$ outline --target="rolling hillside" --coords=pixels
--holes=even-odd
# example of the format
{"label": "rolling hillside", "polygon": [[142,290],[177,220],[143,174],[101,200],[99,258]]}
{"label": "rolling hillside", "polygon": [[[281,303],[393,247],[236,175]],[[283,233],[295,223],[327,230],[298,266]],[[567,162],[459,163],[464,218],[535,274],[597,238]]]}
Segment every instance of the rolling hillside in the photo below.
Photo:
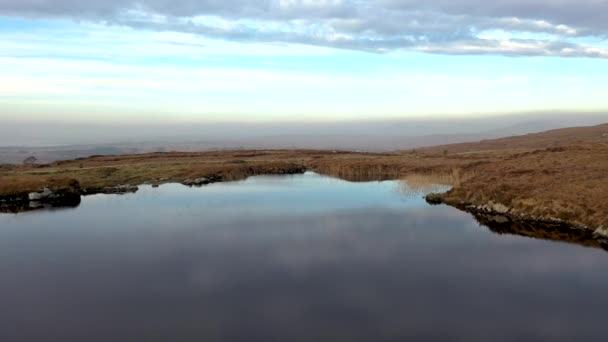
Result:
{"label": "rolling hillside", "polygon": [[530,134],[476,142],[442,145],[418,149],[420,152],[433,153],[443,153],[446,151],[450,154],[456,154],[480,152],[507,151],[521,151],[546,148],[567,146],[585,144],[608,144],[608,124],[588,127],[579,127],[560,129],[537,133]]}

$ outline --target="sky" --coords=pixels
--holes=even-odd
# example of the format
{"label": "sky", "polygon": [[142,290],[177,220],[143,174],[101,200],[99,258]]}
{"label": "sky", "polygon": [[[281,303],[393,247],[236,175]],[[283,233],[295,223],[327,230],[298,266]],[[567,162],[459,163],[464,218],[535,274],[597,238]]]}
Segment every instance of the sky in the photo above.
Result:
{"label": "sky", "polygon": [[162,124],[274,122],[318,122],[348,120],[389,120],[411,118],[472,117],[543,111],[605,112],[608,107],[608,2],[604,0],[265,0],[103,0],[0,0],[0,122],[25,125],[40,122],[96,124]]}

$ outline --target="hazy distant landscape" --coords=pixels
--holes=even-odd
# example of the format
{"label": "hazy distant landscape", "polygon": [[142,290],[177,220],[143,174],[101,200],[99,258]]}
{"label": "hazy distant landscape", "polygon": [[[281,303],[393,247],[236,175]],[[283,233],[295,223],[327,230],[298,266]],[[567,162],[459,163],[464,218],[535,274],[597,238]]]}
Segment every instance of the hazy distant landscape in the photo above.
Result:
{"label": "hazy distant landscape", "polygon": [[[409,149],[498,138],[539,132],[566,127],[595,125],[608,122],[608,113],[532,113],[516,115],[507,115],[489,118],[431,119],[380,121],[313,123],[291,124],[287,123],[230,125],[213,124],[205,125],[156,127],[143,124],[119,127],[75,125],[28,125],[0,127],[0,163],[20,163],[27,158],[33,156],[41,163],[79,158],[95,155],[114,155],[177,151],[189,152],[248,149],[311,149],[380,152],[405,150]],[[86,141],[86,144],[75,144],[76,141]]]}

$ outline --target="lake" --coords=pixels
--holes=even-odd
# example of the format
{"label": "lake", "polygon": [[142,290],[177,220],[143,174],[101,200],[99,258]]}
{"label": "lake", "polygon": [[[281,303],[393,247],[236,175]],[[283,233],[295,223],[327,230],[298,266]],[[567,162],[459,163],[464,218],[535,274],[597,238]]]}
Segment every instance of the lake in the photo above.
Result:
{"label": "lake", "polygon": [[308,173],[303,175],[253,177],[243,181],[192,188],[170,183],[156,189],[143,185],[136,194],[88,196],[77,208],[0,215],[0,341],[405,341],[605,341],[606,309],[608,305],[608,253],[598,248],[492,232],[468,214],[447,206],[430,207],[422,198],[424,194],[396,181],[356,183]]}

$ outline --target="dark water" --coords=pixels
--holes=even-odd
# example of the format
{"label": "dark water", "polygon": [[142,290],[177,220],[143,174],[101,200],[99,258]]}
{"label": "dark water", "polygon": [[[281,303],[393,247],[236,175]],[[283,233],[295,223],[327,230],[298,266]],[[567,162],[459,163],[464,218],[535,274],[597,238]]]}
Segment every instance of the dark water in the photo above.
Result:
{"label": "dark water", "polygon": [[121,196],[99,195],[85,198],[77,209],[0,216],[0,341],[403,341],[407,339],[418,341],[605,341],[608,301],[608,254],[604,250],[510,235],[498,235],[481,226],[469,215],[448,207],[428,207],[417,193],[406,193],[398,182],[352,183],[309,174],[289,177],[257,177],[244,181],[191,189],[178,185],[165,185],[158,189],[143,187],[138,194]]}

